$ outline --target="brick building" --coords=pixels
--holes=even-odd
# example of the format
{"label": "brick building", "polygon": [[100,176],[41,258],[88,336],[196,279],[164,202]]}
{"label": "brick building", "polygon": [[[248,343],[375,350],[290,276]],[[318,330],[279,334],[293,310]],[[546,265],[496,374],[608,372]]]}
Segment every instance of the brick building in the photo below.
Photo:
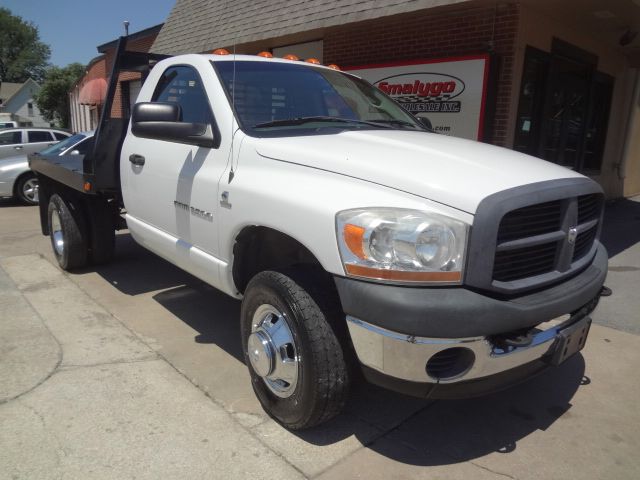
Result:
{"label": "brick building", "polygon": [[[102,54],[95,58],[88,64],[86,74],[77,82],[69,93],[71,113],[71,127],[73,131],[88,131],[96,128],[100,119],[107,89],[109,73],[110,74],[117,45],[117,39],[97,47],[98,52]],[[112,109],[112,117],[128,117],[130,105],[134,102],[141,86],[140,73],[127,72],[120,74]],[[128,35],[127,50],[132,51],[148,52],[162,26],[161,24]]]}
{"label": "brick building", "polygon": [[[511,148],[581,171],[601,184],[610,198],[640,194],[640,37],[640,2],[636,0],[611,0],[605,4],[594,0],[444,0],[336,1],[320,0],[303,2],[258,0],[234,2],[178,0],[151,49],[156,53],[174,54],[213,51],[216,47],[250,55],[268,49],[277,57],[291,52],[302,58],[316,57],[326,64],[335,63],[388,90],[405,108],[422,109],[441,132],[472,138]],[[421,99],[418,90],[429,83],[438,83],[438,96]],[[442,97],[440,87],[452,90]],[[410,102],[421,104],[407,107]]]}

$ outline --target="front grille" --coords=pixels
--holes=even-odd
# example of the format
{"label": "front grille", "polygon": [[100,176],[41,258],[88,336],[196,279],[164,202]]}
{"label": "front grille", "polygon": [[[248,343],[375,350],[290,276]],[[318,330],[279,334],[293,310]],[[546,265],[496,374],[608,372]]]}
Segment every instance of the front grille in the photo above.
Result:
{"label": "front grille", "polygon": [[589,266],[595,255],[603,209],[604,197],[600,188],[591,180],[584,178],[565,178],[528,184],[497,192],[484,198],[477,206],[468,242],[464,283],[472,288],[490,293],[511,296],[555,284],[582,271]]}
{"label": "front grille", "polygon": [[552,232],[558,230],[560,226],[561,214],[561,208],[560,201],[553,201],[525,207],[514,210],[506,214],[501,221],[498,233],[498,243],[502,243],[508,241],[538,234],[542,234]]}
{"label": "front grille", "polygon": [[591,220],[598,220],[602,207],[602,196],[598,194],[591,194],[589,195],[583,195],[578,197],[578,224],[583,224]]}
{"label": "front grille", "polygon": [[499,281],[506,282],[553,271],[555,265],[555,261],[557,246],[557,242],[553,242],[535,246],[496,252],[493,278]]}
{"label": "front grille", "polygon": [[589,251],[596,237],[597,233],[597,225],[579,234],[576,239],[572,260],[575,261],[581,258],[586,255]]}
{"label": "front grille", "polygon": [[[599,220],[603,203],[602,194],[589,194],[529,205],[515,209],[504,214],[498,227],[492,279],[498,282],[509,282],[520,281],[552,272],[566,272],[571,270],[573,263],[587,255],[591,250],[597,236]],[[570,229],[577,229],[577,235],[571,243]]]}

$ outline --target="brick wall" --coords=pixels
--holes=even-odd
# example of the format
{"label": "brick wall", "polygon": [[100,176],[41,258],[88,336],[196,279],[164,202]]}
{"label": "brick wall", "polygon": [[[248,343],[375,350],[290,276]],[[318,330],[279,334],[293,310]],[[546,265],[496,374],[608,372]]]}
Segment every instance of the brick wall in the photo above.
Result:
{"label": "brick wall", "polygon": [[[111,118],[121,118],[122,114],[122,108],[124,99],[121,90],[121,86],[122,82],[138,80],[142,77],[138,72],[124,72],[119,75],[119,82],[118,82],[111,111]],[[148,52],[154,42],[157,35],[150,35],[145,37],[128,42],[127,49],[129,51]],[[110,74],[115,53],[115,47],[106,53],[106,61],[108,68],[108,74]]]}
{"label": "brick wall", "polygon": [[409,15],[401,15],[333,28],[325,32],[323,60],[325,64],[334,63],[343,66],[354,66],[403,60],[435,58],[487,52],[491,44],[497,57],[497,88],[493,118],[485,118],[489,122],[493,121],[493,134],[489,141],[494,144],[504,146],[508,143],[507,136],[515,52],[519,18],[519,4],[500,4],[496,7],[479,7],[417,12]]}

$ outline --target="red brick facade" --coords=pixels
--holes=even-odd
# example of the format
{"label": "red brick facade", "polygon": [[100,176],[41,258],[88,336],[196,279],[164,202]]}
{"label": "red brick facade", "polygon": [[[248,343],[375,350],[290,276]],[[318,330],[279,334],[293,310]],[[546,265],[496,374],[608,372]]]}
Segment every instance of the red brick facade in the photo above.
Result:
{"label": "red brick facade", "polygon": [[[88,81],[98,78],[102,78],[109,82],[109,76],[111,72],[117,41],[112,41],[97,48],[103,54],[92,62],[84,76],[70,92],[72,124],[73,131],[91,130],[96,128],[102,111],[102,105],[88,106],[80,104],[79,91]],[[131,51],[148,52],[156,38],[160,25],[146,30],[132,34],[128,41],[127,50]],[[119,75],[117,87],[114,97],[111,113],[111,118],[121,118],[123,113],[123,106],[128,99],[123,95],[121,85],[125,82],[140,79],[140,73],[123,73]]]}
{"label": "red brick facade", "polygon": [[490,139],[491,143],[502,146],[507,144],[507,125],[510,107],[516,40],[519,18],[519,7],[516,3],[492,7],[440,10],[429,10],[337,27],[326,32],[324,38],[324,64],[335,63],[342,66],[353,66],[404,60],[436,58],[481,53],[494,49],[497,62],[497,88],[494,114],[487,121],[492,122],[493,133]]}
{"label": "red brick facade", "polygon": [[[121,86],[122,82],[137,80],[141,77],[139,73],[133,72],[120,73],[111,111],[111,118],[120,118],[122,115],[122,108],[123,96],[121,90]],[[127,44],[127,50],[129,51],[148,52],[153,44],[157,35],[156,33],[148,36],[130,41]],[[107,51],[105,55],[109,74],[112,67],[113,58],[115,54],[115,47]]]}

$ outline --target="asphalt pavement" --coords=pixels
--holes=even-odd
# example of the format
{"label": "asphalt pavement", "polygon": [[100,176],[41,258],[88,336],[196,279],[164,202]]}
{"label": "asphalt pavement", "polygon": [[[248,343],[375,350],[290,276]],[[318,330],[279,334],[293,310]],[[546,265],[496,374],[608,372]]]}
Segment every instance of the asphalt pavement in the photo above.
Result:
{"label": "asphalt pavement", "polygon": [[239,344],[239,304],[135,244],[125,231],[117,236],[117,259],[107,265],[68,274],[55,267],[48,238],[40,234],[36,207],[23,207],[10,200],[0,200],[0,479],[158,479],[171,478],[470,479],[640,479],[640,421],[638,372],[640,365],[640,198],[619,201],[608,205],[602,238],[611,256],[608,283],[614,295],[601,299],[585,350],[557,368],[508,391],[476,399],[453,401],[427,401],[399,395],[365,384],[356,386],[346,412],[322,427],[295,434],[284,429],[264,414],[253,394]]}

